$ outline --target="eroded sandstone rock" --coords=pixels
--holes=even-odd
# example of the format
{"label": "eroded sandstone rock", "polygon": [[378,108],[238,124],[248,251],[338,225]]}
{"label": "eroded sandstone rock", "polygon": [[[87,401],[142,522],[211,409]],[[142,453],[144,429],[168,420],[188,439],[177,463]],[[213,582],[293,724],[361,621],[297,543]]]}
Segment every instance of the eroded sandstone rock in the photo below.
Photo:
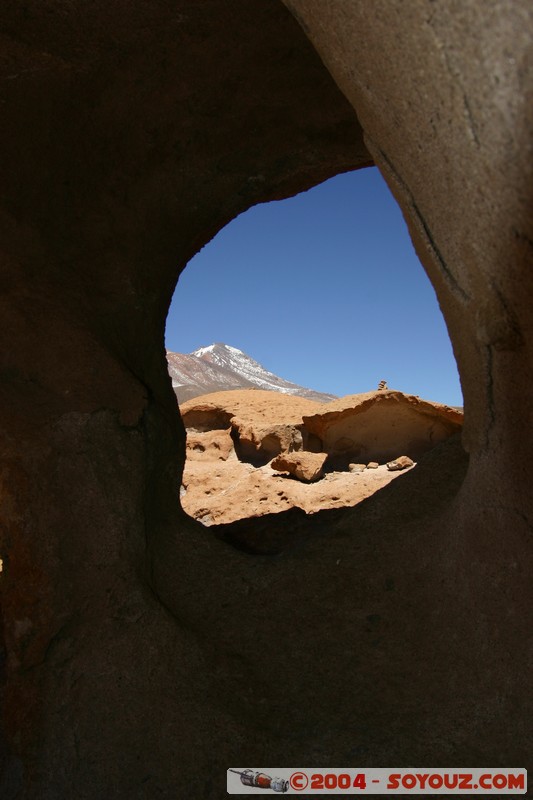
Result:
{"label": "eroded sandstone rock", "polygon": [[312,416],[305,415],[303,419],[305,430],[321,439],[324,451],[329,454],[331,463],[344,468],[351,462],[376,461],[382,464],[402,452],[416,459],[442,441],[460,430],[463,422],[462,413],[447,406],[422,400],[415,396],[387,389],[380,389],[373,392],[348,396],[324,405]]}
{"label": "eroded sandstone rock", "polygon": [[323,468],[328,455],[323,453],[299,452],[301,453],[287,453],[277,456],[271,463],[272,469],[283,472],[287,472],[292,476],[302,481],[311,482],[318,480],[323,476]]}
{"label": "eroded sandstone rock", "polygon": [[238,444],[239,458],[244,461],[248,461],[257,466],[261,466],[265,464],[278,454],[302,450],[303,440],[301,428],[294,425],[283,424],[266,426],[242,425],[236,420],[235,427],[238,433]]}
{"label": "eroded sandstone rock", "polygon": [[189,400],[181,406],[181,413],[186,427],[208,429],[210,419],[216,422],[216,427],[220,427],[230,421],[236,452],[239,459],[251,463],[255,466],[263,466],[278,454],[305,449],[304,437],[303,414],[310,413],[321,407],[321,403],[297,396],[256,389],[239,390],[218,392]]}
{"label": "eroded sandstone rock", "polygon": [[[370,461],[369,471],[375,473],[374,478],[362,479],[367,470],[365,463],[345,462],[355,445],[355,440],[365,428],[365,413],[357,416],[361,408],[372,408],[377,401],[378,392],[348,397],[327,405],[312,403],[297,397],[253,389],[216,393],[188,401],[183,407],[183,414],[187,427],[187,445],[190,456],[187,460],[183,481],[187,494],[183,504],[186,511],[204,524],[212,524],[275,513],[294,507],[313,513],[321,509],[355,505],[387,483],[401,468],[399,463],[396,471]],[[372,420],[383,447],[393,429],[393,443],[398,441],[397,427],[402,421],[403,407],[413,404],[428,407],[431,418],[440,413],[447,414],[449,410],[437,404],[425,403],[416,398],[396,392],[389,412]],[[340,416],[338,406],[343,405],[350,427],[350,436],[341,436],[331,453],[315,452],[310,449],[327,437],[327,426],[313,428],[320,436],[309,430],[303,419],[304,411],[321,409],[316,418],[337,421]],[[318,492],[299,490],[290,482],[276,492],[273,479],[276,469],[311,484],[326,472],[325,478],[328,488]],[[230,457],[239,458],[246,470],[234,464],[226,470],[222,468],[210,472],[206,466],[214,460],[220,461]],[[423,414],[414,418],[414,430],[425,432],[428,425]],[[344,460],[341,471],[334,470],[341,454]],[[225,431],[220,428],[229,419],[232,427]],[[452,412],[452,419],[461,420],[461,413]],[[352,425],[354,415],[360,426],[360,430]],[[355,487],[352,474],[360,474]],[[215,428],[211,433],[205,430],[210,424]],[[280,417],[288,422],[275,424]]]}
{"label": "eroded sandstone rock", "polygon": [[231,458],[236,458],[234,443],[231,437],[231,428],[224,430],[217,430],[201,432],[195,432],[191,430],[187,432],[187,458],[207,460],[220,460],[225,461]]}
{"label": "eroded sandstone rock", "polygon": [[183,508],[192,518],[207,526],[250,520],[250,536],[255,539],[254,526],[256,519],[298,509],[310,516],[324,510],[353,507],[387,485],[402,473],[388,471],[384,465],[378,470],[361,473],[356,480],[350,472],[328,472],[323,479],[309,483],[298,480],[289,480],[275,471],[270,464],[257,468],[237,460],[222,461],[210,459],[195,458],[186,460],[181,497]]}
{"label": "eroded sandstone rock", "polygon": [[414,466],[414,461],[407,456],[400,456],[387,463],[387,469],[390,471],[399,471]]}

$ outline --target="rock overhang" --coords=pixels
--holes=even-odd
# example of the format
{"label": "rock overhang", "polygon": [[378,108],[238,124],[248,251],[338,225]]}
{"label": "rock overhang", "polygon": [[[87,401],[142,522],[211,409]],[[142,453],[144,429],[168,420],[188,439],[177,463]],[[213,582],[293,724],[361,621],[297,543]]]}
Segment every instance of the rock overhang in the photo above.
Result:
{"label": "rock overhang", "polygon": [[378,390],[378,391],[346,396],[329,404],[315,414],[302,417],[305,430],[321,440],[323,449],[334,459],[349,462],[357,459],[367,462],[375,460],[383,462],[402,454],[408,455],[416,460],[439,442],[461,431],[464,414],[448,406],[420,399],[416,396],[393,390]]}
{"label": "rock overhang", "polygon": [[264,464],[276,455],[297,450],[325,452],[330,457],[329,466],[344,466],[358,459],[367,462],[376,460],[382,463],[402,454],[417,459],[441,441],[462,430],[463,413],[446,405],[423,400],[416,396],[393,390],[382,390],[346,396],[326,404],[322,404],[289,395],[252,389],[221,392],[188,401],[182,407],[182,414],[186,428],[197,428],[201,424],[203,429],[231,427],[239,442],[238,451],[239,456],[257,465]]}
{"label": "rock overhang", "polygon": [[[532,254],[530,65],[533,12],[527,0],[488,7],[480,0],[460,4],[377,1],[373,4],[287,0],[303,29],[274,0],[125,4],[32,1],[2,5],[1,157],[2,191],[3,387],[2,612],[6,651],[4,730],[7,784],[29,798],[57,795],[132,797],[173,796],[185,782],[194,797],[212,794],[213,751],[218,765],[281,757],[296,763],[319,746],[325,764],[357,748],[385,763],[486,758],[524,764],[531,755],[531,693],[526,669],[531,622],[530,537],[532,522],[529,440],[523,433],[531,428],[531,260]],[[331,175],[376,160],[402,207],[447,321],[463,384],[470,465],[465,482],[452,462],[446,479],[454,490],[440,496],[434,470],[413,470],[385,502],[348,514],[290,521],[296,530],[317,534],[293,559],[255,558],[276,526],[286,534],[287,520],[266,520],[253,548],[236,550],[230,530],[221,542],[206,537],[176,506],[176,477],[185,446],[164,364],[164,315],[179,269],[223,224],[253,203],[293,194]]]}

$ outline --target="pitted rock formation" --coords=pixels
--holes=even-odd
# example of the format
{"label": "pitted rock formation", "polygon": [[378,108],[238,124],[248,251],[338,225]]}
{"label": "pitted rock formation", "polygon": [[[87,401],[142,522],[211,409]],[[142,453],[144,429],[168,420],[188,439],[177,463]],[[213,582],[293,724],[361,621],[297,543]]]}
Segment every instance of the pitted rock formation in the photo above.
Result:
{"label": "pitted rock formation", "polygon": [[[32,0],[2,4],[0,99],[1,413],[2,709],[0,794],[7,800],[177,797],[218,798],[226,791],[219,779],[229,764],[365,763],[521,764],[531,769],[531,532],[533,525],[529,443],[532,373],[533,187],[531,86],[533,10],[528,0],[513,3],[331,0],[224,0],[129,3]],[[185,436],[165,366],[164,317],[180,269],[225,223],[254,203],[289,196],[341,171],[372,163],[378,164],[402,208],[418,253],[435,289],[448,326],[463,385],[468,472],[450,440],[425,457],[417,468],[356,509],[289,518],[294,549],[287,554],[287,524],[271,518],[210,532],[182,514],[176,488],[185,453]],[[274,548],[261,551],[260,533]]]}
{"label": "pitted rock formation", "polygon": [[[387,485],[394,476],[385,464],[375,463],[376,473],[367,472],[365,463],[349,463],[353,454],[360,455],[365,443],[373,453],[397,454],[405,446],[418,457],[435,446],[437,442],[459,433],[463,415],[447,407],[398,392],[374,392],[346,397],[325,405],[273,392],[250,390],[237,390],[210,394],[189,401],[182,406],[182,416],[187,432],[187,460],[182,480],[182,504],[187,513],[205,525],[219,524],[298,508],[310,514],[320,510],[355,506]],[[280,471],[308,484],[327,478],[319,486],[297,486],[293,480],[278,481]]]}
{"label": "pitted rock formation", "polygon": [[346,468],[353,460],[385,462],[403,452],[416,460],[439,442],[460,431],[463,423],[463,413],[442,404],[422,400],[418,397],[393,390],[380,390],[344,397],[326,404],[275,392],[247,389],[213,393],[189,400],[181,408],[183,422],[188,431],[196,432],[230,428],[239,458],[260,467],[279,454],[303,450],[328,453],[330,465]]}
{"label": "pitted rock formation", "polygon": [[[352,508],[387,485],[401,473],[389,471],[385,465],[376,465],[377,469],[366,470],[355,475],[350,472],[330,472],[323,476],[321,471],[327,455],[301,451],[280,455],[261,468],[238,460],[233,450],[226,459],[220,436],[225,432],[215,431],[213,442],[210,433],[187,432],[187,456],[180,494],[182,506],[191,517],[206,526],[215,526],[247,520],[251,526],[242,538],[250,547],[250,535],[259,553],[269,539],[268,535],[258,533],[261,517],[267,516],[271,519],[279,513],[283,518],[287,512],[297,510],[311,516],[324,509]],[[290,533],[290,521],[286,521]],[[306,465],[303,472],[298,468]]]}
{"label": "pitted rock formation", "polygon": [[237,453],[240,460],[249,462],[255,466],[263,466],[278,454],[307,449],[307,437],[304,441],[303,415],[315,412],[322,404],[308,399],[264,390],[244,389],[213,393],[189,400],[181,406],[182,419],[187,430],[211,430],[221,426],[227,428],[229,424]]}
{"label": "pitted rock formation", "polygon": [[303,417],[304,428],[309,435],[313,435],[322,442],[321,449],[330,455],[330,462],[344,468],[351,462],[387,461],[404,452],[416,461],[439,442],[460,431],[463,423],[463,414],[447,406],[422,400],[415,396],[392,390],[378,389],[377,391],[344,397],[323,406],[313,415]]}
{"label": "pitted rock formation", "polygon": [[198,432],[190,431],[187,434],[187,458],[190,459],[200,458],[205,459],[206,456],[211,459],[225,461],[236,458],[234,443],[231,437],[231,428],[225,430],[218,430]]}

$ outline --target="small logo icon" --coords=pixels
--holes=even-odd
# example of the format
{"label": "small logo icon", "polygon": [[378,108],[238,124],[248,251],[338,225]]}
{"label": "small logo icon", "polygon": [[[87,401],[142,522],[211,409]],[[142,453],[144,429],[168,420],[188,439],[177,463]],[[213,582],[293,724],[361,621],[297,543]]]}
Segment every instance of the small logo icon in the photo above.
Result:
{"label": "small logo icon", "polygon": [[248,786],[264,789],[269,789],[278,792],[284,793],[288,791],[289,785],[289,781],[283,778],[271,777],[263,773],[257,772],[251,769],[247,769],[243,771],[239,771],[234,769],[229,769],[230,772],[240,775],[241,784]]}
{"label": "small logo icon", "polygon": [[306,789],[308,785],[309,780],[305,772],[296,772],[291,775],[290,780],[290,784],[292,789],[296,791],[302,791]]}

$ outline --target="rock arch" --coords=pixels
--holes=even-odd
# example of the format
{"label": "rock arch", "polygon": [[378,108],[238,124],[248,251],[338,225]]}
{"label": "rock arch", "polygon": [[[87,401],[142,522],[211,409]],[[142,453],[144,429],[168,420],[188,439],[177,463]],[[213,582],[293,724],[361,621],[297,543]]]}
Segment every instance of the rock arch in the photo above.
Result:
{"label": "rock arch", "polygon": [[[0,253],[2,268],[2,574],[3,697],[1,794],[8,798],[174,796],[186,785],[189,796],[213,798],[224,792],[220,777],[231,763],[372,763],[526,763],[531,749],[527,646],[531,625],[529,581],[531,518],[529,451],[531,364],[530,270],[533,242],[530,84],[532,12],[528,4],[401,2],[350,3],[309,0],[245,0],[132,4],[30,2],[2,8]],[[439,296],[457,358],[465,396],[469,473],[463,484],[424,503],[415,480],[356,513],[293,521],[301,547],[275,560],[228,546],[231,536],[211,539],[179,511],[176,486],[184,440],[164,362],[163,321],[178,270],[225,222],[254,202],[286,196],[335,173],[376,161],[408,218],[414,242]],[[427,497],[433,483],[420,475]]]}

